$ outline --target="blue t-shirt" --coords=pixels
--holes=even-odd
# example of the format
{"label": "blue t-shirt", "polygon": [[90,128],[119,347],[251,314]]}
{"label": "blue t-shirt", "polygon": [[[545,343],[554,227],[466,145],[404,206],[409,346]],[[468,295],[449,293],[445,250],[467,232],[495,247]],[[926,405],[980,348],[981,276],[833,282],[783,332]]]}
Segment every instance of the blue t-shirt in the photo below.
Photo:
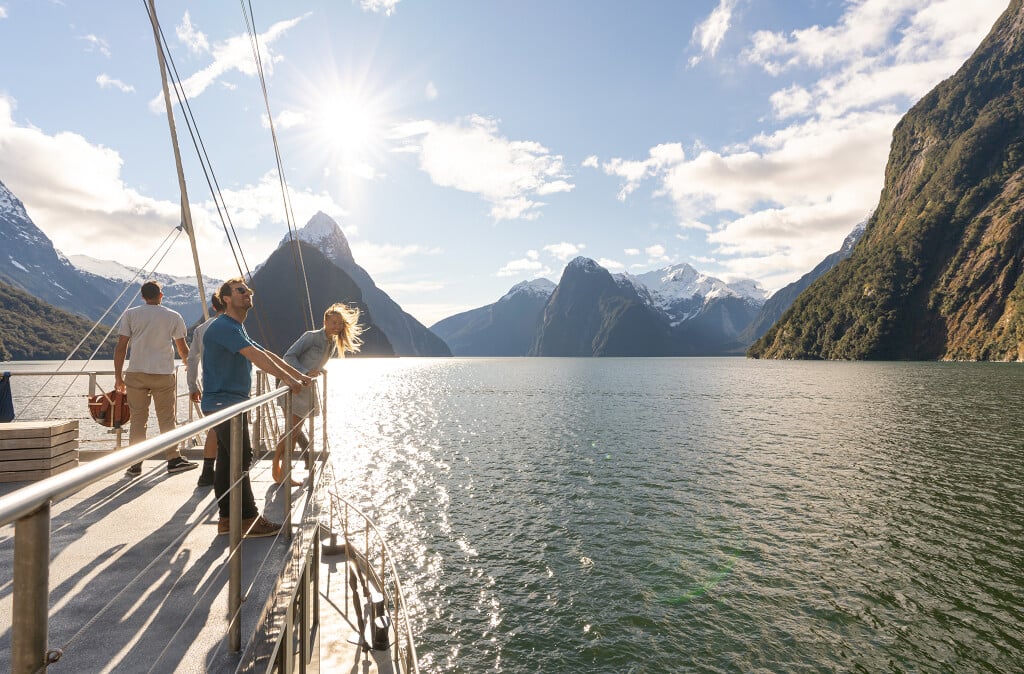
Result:
{"label": "blue t-shirt", "polygon": [[201,404],[202,411],[206,413],[247,400],[251,389],[252,364],[240,351],[248,346],[261,347],[249,337],[243,325],[229,315],[221,315],[211,322],[203,337],[202,367],[203,389]]}

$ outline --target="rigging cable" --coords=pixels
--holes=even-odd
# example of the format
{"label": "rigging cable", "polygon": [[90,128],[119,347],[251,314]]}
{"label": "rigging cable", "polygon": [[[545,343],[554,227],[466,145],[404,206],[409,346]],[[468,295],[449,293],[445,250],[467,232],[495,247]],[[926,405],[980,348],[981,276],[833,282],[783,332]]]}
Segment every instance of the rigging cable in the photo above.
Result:
{"label": "rigging cable", "polygon": [[[251,284],[252,274],[247,262],[227,205],[207,151],[183,86],[168,44],[159,22],[154,15],[150,15],[150,20],[155,22],[156,29],[160,37],[165,59],[170,68],[169,78],[172,83],[195,149],[212,196],[227,239],[235,259],[235,264],[240,276],[247,279]],[[253,312],[260,333],[270,338],[270,331],[264,322],[262,313],[258,309]],[[149,13],[149,5],[143,0]]]}
{"label": "rigging cable", "polygon": [[[186,95],[159,20],[150,10],[148,3],[144,0],[142,1],[151,22],[160,35],[161,47],[170,71],[170,79],[180,106],[209,189],[211,193],[239,274],[251,276],[234,227],[211,163]],[[204,303],[208,300],[203,298]]]}
{"label": "rigging cable", "polygon": [[[113,301],[82,338],[72,349],[56,369],[58,373],[71,359],[101,324],[104,319],[122,299],[132,285],[145,271],[151,261],[167,243],[172,234],[177,231],[178,235],[171,243],[151,272],[155,272],[171,247],[180,235],[182,228],[178,226],[173,228],[132,278],[125,282],[121,292]],[[90,355],[83,366],[83,371],[95,357],[115,327],[111,326]],[[51,375],[29,399],[24,409],[29,409],[32,404],[53,379],[55,375]],[[71,385],[58,397],[57,406],[61,403],[67,395]],[[129,307],[134,303],[133,299],[119,316],[118,320]],[[72,378],[71,384],[77,380],[77,376]],[[47,417],[52,416],[55,406]]]}
{"label": "rigging cable", "polygon": [[304,287],[306,296],[306,304],[308,312],[307,329],[315,328],[315,321],[307,276],[295,224],[294,215],[292,208],[272,112],[269,101],[269,96],[260,53],[257,33],[256,33],[251,0],[249,2],[247,12],[245,0],[240,0],[253,52],[253,56],[259,77],[273,143],[274,150],[289,236],[293,244],[293,258],[297,253],[298,263],[296,273],[300,277]]}

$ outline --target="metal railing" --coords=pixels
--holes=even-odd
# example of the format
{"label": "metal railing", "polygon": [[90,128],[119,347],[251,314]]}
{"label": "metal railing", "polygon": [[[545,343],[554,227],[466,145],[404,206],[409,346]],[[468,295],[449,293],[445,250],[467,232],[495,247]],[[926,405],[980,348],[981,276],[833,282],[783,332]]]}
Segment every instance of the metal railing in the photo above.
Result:
{"label": "metal railing", "polygon": [[[12,383],[27,377],[46,377],[47,381],[43,382],[38,390],[26,396],[20,396],[15,402],[16,419],[20,421],[52,418],[54,411],[60,406],[61,417],[81,421],[92,421],[85,399],[103,392],[110,392],[114,390],[113,384],[108,388],[102,387],[98,381],[100,377],[108,377],[113,380],[114,370],[23,370],[15,369],[9,371]],[[95,429],[84,438],[80,432],[78,441],[80,450],[85,443],[96,444],[105,444],[110,442],[106,435],[115,435],[113,449],[120,449],[124,441],[124,427],[116,426],[112,428]],[[73,380],[62,393],[43,393],[43,389],[53,378],[69,378]],[[185,365],[177,364],[174,371],[175,379],[176,416],[179,409],[177,401],[181,398],[188,398],[188,392],[182,393],[178,389],[180,372]],[[81,408],[73,415],[65,414],[69,408],[66,399],[83,402]],[[77,380],[82,378],[87,379],[87,389],[85,393],[71,391]],[[59,402],[48,410],[38,410],[39,401],[57,398]],[[193,405],[188,405],[187,417],[190,422],[199,416],[194,414]],[[29,411],[17,408],[24,403],[26,397],[29,407]],[[184,441],[189,441],[195,436],[191,436]]]}
{"label": "metal railing", "polygon": [[[231,514],[228,599],[232,617],[227,636],[232,651],[240,651],[240,622],[236,617],[241,601],[241,503],[242,415],[286,395],[289,404],[291,397],[288,387],[281,387],[139,443],[107,455],[20,489],[0,499],[0,526],[15,523],[11,660],[11,672],[19,674],[43,671],[61,655],[47,650],[48,625],[50,542],[50,512],[53,503],[76,493],[102,479],[123,471],[131,465],[159,455],[165,450],[225,422],[232,423],[230,510]],[[290,508],[290,490],[286,489],[286,507]],[[286,423],[285,439],[293,431]],[[312,487],[314,481],[312,473],[307,484]]]}
{"label": "metal railing", "polygon": [[[387,611],[396,639],[390,644],[392,663],[396,671],[418,674],[418,661],[406,604],[396,567],[383,535],[369,517],[337,492],[333,487],[327,488],[330,501],[330,519],[332,526],[330,548],[339,551],[334,524],[341,524],[344,543],[344,552],[353,563],[359,576],[354,582],[345,581],[345,603],[353,602],[357,616],[361,620],[362,609],[360,605],[358,586],[362,587],[364,600],[372,602],[373,608],[370,613],[371,622],[380,617],[383,611]],[[370,579],[373,587],[380,590],[381,597],[372,597],[373,591],[368,588],[366,578]],[[360,635],[365,635],[365,626],[359,625]],[[373,626],[370,631],[374,632],[377,626]]]}

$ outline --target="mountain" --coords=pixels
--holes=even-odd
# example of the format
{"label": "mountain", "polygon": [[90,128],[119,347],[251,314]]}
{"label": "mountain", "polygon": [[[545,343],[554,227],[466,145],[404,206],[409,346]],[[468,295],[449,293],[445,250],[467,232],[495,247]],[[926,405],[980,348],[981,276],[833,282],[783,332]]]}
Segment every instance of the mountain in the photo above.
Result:
{"label": "mountain", "polygon": [[101,316],[109,304],[109,299],[103,290],[97,287],[93,279],[76,269],[53,245],[50,239],[32,222],[21,201],[0,181],[0,268],[0,280],[48,303],[72,313],[95,320]]}
{"label": "mountain", "polygon": [[431,326],[430,330],[446,342],[455,356],[525,356],[530,351],[542,318],[544,308],[556,285],[547,279],[543,278],[517,284],[495,303],[449,317]]}
{"label": "mountain", "polygon": [[780,289],[765,302],[758,315],[747,327],[737,341],[748,347],[765,334],[793,303],[800,294],[815,281],[842,261],[850,257],[856,244],[862,237],[866,227],[866,220],[857,224],[844,241],[839,250],[827,256],[809,272],[796,281]]}
{"label": "mountain", "polygon": [[559,282],[544,308],[542,319],[529,355],[544,356],[652,356],[683,355],[683,347],[673,339],[672,329],[666,316],[654,308],[648,298],[642,296],[632,282],[622,277],[618,279],[592,260],[578,256],[567,265]]}
{"label": "mountain", "polygon": [[[451,356],[451,352],[444,341],[407,313],[384,292],[378,288],[368,273],[356,263],[347,240],[336,222],[324,213],[318,212],[296,233],[300,241],[308,242],[344,271],[359,287],[365,302],[380,329],[384,331],[394,348],[395,354],[401,356]],[[292,243],[290,233],[279,243],[279,248]]]}
{"label": "mountain", "polygon": [[[12,285],[0,281],[0,323],[3,327],[0,333],[0,360],[35,360],[72,358],[83,359],[90,357],[109,328],[101,325],[87,338],[82,346],[72,352],[93,326],[92,321],[53,306]],[[108,341],[105,347],[95,354],[99,358],[112,358],[114,342]]]}
{"label": "mountain", "polygon": [[678,339],[686,344],[690,352],[702,354],[739,354],[749,342],[741,344],[740,335],[758,315],[767,297],[766,291],[756,281],[745,279],[730,284],[701,273],[691,266],[684,263],[632,277],[635,283],[639,283],[649,292],[654,306],[664,313],[678,333]]}
{"label": "mountain", "polygon": [[[245,323],[248,332],[257,342],[279,355],[283,355],[295,340],[306,330],[322,328],[323,314],[327,307],[337,302],[357,305],[361,311],[360,323],[365,329],[362,335],[363,345],[360,354],[368,356],[394,356],[395,352],[387,336],[375,321],[372,312],[363,300],[362,292],[353,279],[316,248],[304,242],[300,242],[307,283],[303,283],[294,261],[291,246],[278,248],[252,276],[251,287],[255,290],[254,307],[250,312]],[[315,321],[311,326],[306,308],[306,287],[308,287]]]}
{"label": "mountain", "polygon": [[1013,0],[978,49],[953,76],[938,85],[911,109],[895,128],[880,201],[852,255],[808,287],[779,321],[748,352],[754,358],[1014,360],[1024,359],[1024,78],[1024,0]]}
{"label": "mountain", "polygon": [[[187,325],[192,325],[202,319],[202,302],[199,296],[198,287],[195,276],[179,277],[159,273],[140,275],[138,269],[117,262],[100,260],[84,255],[71,255],[67,259],[112,301],[125,291],[125,284],[131,282],[131,286],[114,308],[112,315],[117,318],[132,302],[136,305],[141,303],[139,291],[143,282],[151,278],[161,283],[164,297],[161,304],[182,314]],[[204,276],[203,280],[208,304],[210,295],[218,289],[223,281]]]}
{"label": "mountain", "polygon": [[431,327],[459,356],[522,356],[526,355],[597,356],[739,355],[747,345],[737,342],[740,334],[759,312],[767,294],[759,284],[749,279],[728,283],[701,273],[688,264],[680,264],[637,276],[611,273],[592,260],[580,256],[569,263],[557,287],[545,278],[518,284],[495,303],[446,318]]}

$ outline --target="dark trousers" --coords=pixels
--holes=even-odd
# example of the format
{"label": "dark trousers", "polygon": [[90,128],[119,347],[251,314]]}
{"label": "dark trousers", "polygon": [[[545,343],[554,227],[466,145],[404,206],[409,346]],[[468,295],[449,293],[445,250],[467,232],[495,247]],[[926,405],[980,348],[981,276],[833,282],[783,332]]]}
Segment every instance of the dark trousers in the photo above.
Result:
{"label": "dark trousers", "polygon": [[[214,491],[218,502],[220,517],[229,518],[229,492],[231,485],[230,468],[231,424],[230,420],[217,425],[214,429],[218,440],[218,447],[214,478]],[[242,470],[243,474],[241,482],[242,510],[242,519],[248,519],[259,515],[248,474],[249,468],[252,462],[253,454],[249,433],[248,414],[243,414],[242,419]]]}

